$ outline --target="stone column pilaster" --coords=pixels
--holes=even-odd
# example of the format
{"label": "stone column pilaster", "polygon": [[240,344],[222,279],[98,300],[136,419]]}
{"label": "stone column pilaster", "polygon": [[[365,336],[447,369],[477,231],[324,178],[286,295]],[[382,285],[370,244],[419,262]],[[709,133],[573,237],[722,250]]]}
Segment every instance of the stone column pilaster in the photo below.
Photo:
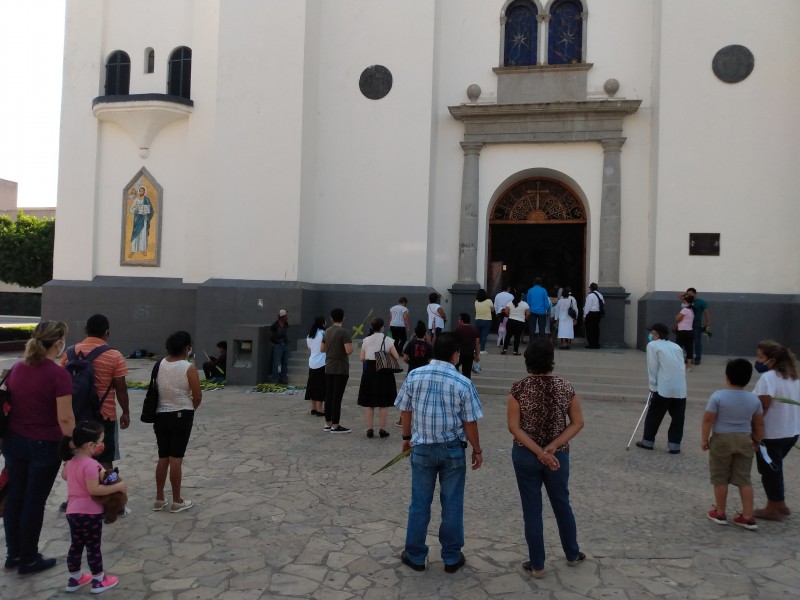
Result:
{"label": "stone column pilaster", "polygon": [[599,237],[599,276],[598,285],[602,288],[621,288],[620,281],[621,221],[621,150],[626,138],[614,138],[600,141],[603,148],[603,169]]}
{"label": "stone column pilaster", "polygon": [[462,178],[462,186],[459,239],[458,280],[455,284],[475,284],[477,271],[478,216],[479,198],[479,157],[483,144],[463,142],[461,144],[464,154],[464,164]]}

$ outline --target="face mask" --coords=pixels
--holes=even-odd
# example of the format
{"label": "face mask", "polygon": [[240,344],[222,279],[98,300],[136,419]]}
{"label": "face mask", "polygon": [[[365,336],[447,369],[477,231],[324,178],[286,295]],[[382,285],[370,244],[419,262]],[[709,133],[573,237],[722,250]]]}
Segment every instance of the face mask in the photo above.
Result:
{"label": "face mask", "polygon": [[92,452],[92,456],[98,456],[102,454],[104,452],[105,448],[104,442],[99,442],[96,446],[95,450]]}
{"label": "face mask", "polygon": [[648,342],[652,342],[654,338],[652,333],[648,334]]}
{"label": "face mask", "polygon": [[754,365],[755,370],[759,373],[764,373],[768,371],[769,371],[769,367],[763,362],[756,361],[755,360]]}
{"label": "face mask", "polygon": [[65,343],[63,340],[59,340],[61,344],[60,350],[57,351],[56,357],[58,357],[62,355],[65,349],[66,344]]}

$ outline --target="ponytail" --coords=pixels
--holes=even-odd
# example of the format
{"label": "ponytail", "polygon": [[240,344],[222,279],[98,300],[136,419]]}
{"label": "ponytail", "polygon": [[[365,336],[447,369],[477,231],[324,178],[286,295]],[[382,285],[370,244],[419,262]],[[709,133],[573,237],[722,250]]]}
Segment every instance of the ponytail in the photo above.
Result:
{"label": "ponytail", "polygon": [[58,448],[59,456],[63,461],[67,461],[73,458],[75,449],[79,448],[89,442],[97,443],[104,431],[104,426],[99,423],[91,421],[83,421],[74,428],[72,436],[64,436],[61,441]]}
{"label": "ponytail", "polygon": [[64,462],[71,460],[74,457],[73,450],[70,446],[72,440],[72,436],[63,436],[59,444],[58,449],[58,454],[60,459]]}

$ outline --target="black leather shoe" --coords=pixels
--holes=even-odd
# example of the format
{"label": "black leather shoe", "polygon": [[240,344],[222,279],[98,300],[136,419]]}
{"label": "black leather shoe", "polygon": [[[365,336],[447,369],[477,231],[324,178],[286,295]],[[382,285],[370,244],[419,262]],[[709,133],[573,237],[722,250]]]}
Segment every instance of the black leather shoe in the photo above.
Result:
{"label": "black leather shoe", "polygon": [[644,445],[643,442],[640,441],[635,443],[636,447],[641,448],[647,450],[652,450],[655,448]]}
{"label": "black leather shoe", "polygon": [[21,564],[17,569],[18,575],[23,576],[29,575],[46,570],[55,566],[56,562],[56,558],[45,558],[40,554],[38,554],[36,559],[33,563],[27,564]]}
{"label": "black leather shoe", "polygon": [[456,563],[452,564],[445,564],[444,568],[445,572],[449,573],[453,573],[457,572],[460,568],[464,566],[465,562],[465,557],[463,553],[460,553],[459,559]]}
{"label": "black leather shoe", "polygon": [[411,561],[406,552],[407,551],[402,551],[400,556],[401,562],[412,569],[416,571],[424,571],[426,567],[424,564],[420,565],[415,563]]}
{"label": "black leather shoe", "polygon": [[677,450],[668,450],[668,453],[672,455],[675,455],[680,453],[681,452],[678,448]]}

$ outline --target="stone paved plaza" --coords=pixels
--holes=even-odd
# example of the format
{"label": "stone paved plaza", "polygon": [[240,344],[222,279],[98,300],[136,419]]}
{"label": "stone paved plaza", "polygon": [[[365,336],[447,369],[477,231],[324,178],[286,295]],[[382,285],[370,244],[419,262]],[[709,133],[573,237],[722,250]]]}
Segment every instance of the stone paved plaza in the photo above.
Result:
{"label": "stone paved plaza", "polygon": [[[482,396],[486,417],[479,423],[485,466],[468,474],[465,503],[467,565],[454,575],[444,573],[436,537],[440,514],[435,508],[429,532],[430,556],[427,570],[418,574],[400,563],[411,480],[407,460],[378,476],[369,475],[400,450],[400,429],[391,426],[389,439],[365,438],[362,411],[356,404],[357,378],[351,378],[344,404],[342,424],[354,429],[350,436],[323,433],[323,419],[310,416],[302,396],[252,394],[243,387],[205,393],[184,466],[184,495],[196,505],[183,513],[153,512],[155,445],[152,429],[137,420],[144,392],[131,391],[133,423],[122,435],[121,473],[129,485],[131,515],[104,529],[103,555],[107,572],[120,577],[119,587],[107,593],[113,597],[187,600],[198,599],[314,598],[320,600],[425,598],[520,599],[761,598],[800,598],[799,516],[780,523],[759,522],[758,532],[714,525],[704,516],[712,502],[705,454],[699,450],[699,426],[704,405],[694,400],[688,408],[684,451],[676,456],[667,455],[664,425],[653,453],[625,447],[644,404],[591,400],[584,404],[586,427],[572,443],[571,491],[585,563],[573,568],[566,566],[549,506],[545,510],[547,577],[535,581],[519,568],[526,556],[521,510],[510,458],[511,440],[505,426],[505,397]],[[65,499],[66,484],[58,479],[48,503],[40,550],[60,560],[54,569],[23,580],[14,573],[0,575],[0,598],[67,598],[65,558],[69,536],[67,523],[57,506]],[[800,511],[800,487],[796,451],[788,457],[787,500]],[[131,379],[146,380],[152,362],[131,360]],[[519,361],[520,378],[524,371],[521,357],[488,356],[484,370],[495,361]],[[702,369],[720,369],[721,361],[708,358]],[[740,505],[732,490],[729,515]],[[757,505],[765,498],[755,480]]]}

